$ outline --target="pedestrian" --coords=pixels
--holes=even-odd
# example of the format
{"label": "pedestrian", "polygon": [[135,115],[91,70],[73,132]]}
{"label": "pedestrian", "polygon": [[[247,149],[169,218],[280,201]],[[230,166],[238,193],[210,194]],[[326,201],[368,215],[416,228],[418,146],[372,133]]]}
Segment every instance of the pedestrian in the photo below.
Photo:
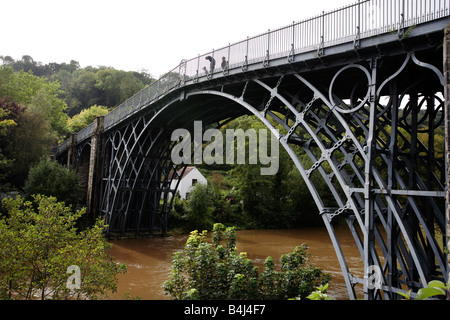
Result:
{"label": "pedestrian", "polygon": [[225,57],[223,55],[222,60],[221,66],[223,71],[227,70],[228,68],[228,62],[227,62]]}
{"label": "pedestrian", "polygon": [[212,75],[214,71],[215,65],[215,60],[211,55],[210,57],[209,55],[205,57],[205,59],[210,61],[210,74]]}

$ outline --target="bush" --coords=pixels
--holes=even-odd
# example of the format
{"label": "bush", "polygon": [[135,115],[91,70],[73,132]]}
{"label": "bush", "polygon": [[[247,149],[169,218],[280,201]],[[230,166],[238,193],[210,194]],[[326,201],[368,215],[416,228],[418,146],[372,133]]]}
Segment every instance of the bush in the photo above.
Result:
{"label": "bush", "polygon": [[192,230],[193,228],[204,229],[204,228],[209,229],[213,225],[214,213],[216,209],[215,205],[217,196],[213,189],[209,185],[205,184],[198,184],[191,188],[185,208],[185,215],[183,218],[189,229],[187,230]]}
{"label": "bush", "polygon": [[312,267],[309,263],[309,255],[306,244],[297,247],[292,253],[285,254],[280,258],[281,267],[280,271],[275,270],[275,266],[271,256],[266,259],[263,272],[259,274],[258,267],[254,266],[251,260],[247,258],[246,253],[238,253],[236,247],[236,239],[235,228],[231,227],[225,229],[222,224],[216,223],[213,228],[211,242],[207,241],[207,231],[200,232],[192,231],[188,239],[184,251],[178,251],[174,255],[171,278],[163,283],[163,287],[166,293],[174,299],[199,299],[203,300],[212,299],[218,300],[223,299],[239,300],[244,299],[282,299],[297,298],[304,299],[318,286],[326,283],[330,280],[330,276],[321,272],[320,268]]}
{"label": "bush", "polygon": [[47,158],[44,158],[36,165],[30,169],[29,174],[24,187],[25,192],[28,197],[37,194],[56,197],[59,201],[63,201],[66,205],[70,205],[74,206],[78,205],[82,198],[82,190],[79,178],[74,170],[69,169],[58,163]]}
{"label": "bush", "polygon": [[[106,252],[111,246],[102,235],[103,229],[103,223],[100,219],[93,227],[80,233],[76,233],[75,222],[84,212],[83,210],[74,213],[62,203],[58,203],[54,197],[47,197],[38,195],[34,197],[34,203],[26,201],[22,198],[12,199],[3,199],[2,203],[7,212],[7,216],[0,220],[0,299],[97,299],[117,289],[117,274],[125,272],[126,267],[115,262]],[[67,273],[70,266],[77,266],[80,271],[80,284],[79,288],[68,286],[68,281],[71,276]]]}

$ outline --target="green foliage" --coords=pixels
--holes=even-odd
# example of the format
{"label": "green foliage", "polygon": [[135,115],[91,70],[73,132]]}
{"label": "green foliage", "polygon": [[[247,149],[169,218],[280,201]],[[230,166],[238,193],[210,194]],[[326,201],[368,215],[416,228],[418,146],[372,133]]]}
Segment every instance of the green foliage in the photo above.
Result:
{"label": "green foliage", "polygon": [[327,295],[326,292],[326,291],[328,287],[328,283],[324,285],[319,285],[321,286],[315,288],[317,289],[311,293],[311,294],[307,296],[307,299],[312,300],[332,300],[332,298]]}
{"label": "green foliage", "polygon": [[196,184],[190,191],[188,199],[186,203],[186,213],[184,217],[183,217],[187,224],[189,228],[210,229],[213,224],[216,198],[216,194],[212,188],[208,185],[202,184]]}
{"label": "green foliage", "polygon": [[304,298],[312,291],[314,287],[329,281],[330,276],[322,273],[320,269],[311,266],[309,262],[309,255],[305,244],[297,247],[292,253],[285,254],[280,258],[281,270],[276,271],[272,258],[268,257],[265,262],[264,270],[260,275],[257,268],[244,252],[238,253],[236,246],[236,235],[234,227],[225,228],[221,223],[215,223],[212,232],[211,241],[208,241],[207,231],[200,232],[192,231],[188,239],[184,251],[179,251],[174,254],[171,277],[163,285],[164,291],[174,299],[272,299],[285,299],[297,297]]}
{"label": "green foliage", "polygon": [[68,120],[68,124],[67,125],[69,133],[76,133],[93,122],[95,119],[97,117],[106,115],[109,111],[108,107],[102,106],[94,105],[89,108],[83,110],[79,113]]}
{"label": "green foliage", "polygon": [[73,116],[86,108],[95,104],[111,107],[115,107],[122,102],[153,81],[152,76],[145,70],[138,72],[127,72],[103,66],[96,68],[89,66],[82,69],[77,61],[71,60],[70,63],[53,63],[43,64],[34,60],[29,56],[23,56],[20,60],[16,60],[9,56],[0,56],[5,68],[7,68],[14,73],[22,72],[32,74],[43,79],[48,79],[53,82],[60,84],[61,91],[58,94],[58,98],[65,100],[68,106],[67,109],[69,116]]}
{"label": "green foliage", "polygon": [[[78,62],[72,60],[69,64],[50,63],[45,65],[34,60],[29,56],[23,56],[21,60],[15,60],[9,56],[0,56],[3,63],[0,67],[0,135],[0,182],[2,192],[22,188],[31,166],[35,165],[60,140],[65,138],[69,129],[72,133],[78,131],[93,121],[96,116],[107,114],[107,108],[99,105],[116,106],[144,87],[152,81],[151,77],[148,73],[128,72],[103,67],[97,68],[88,67],[81,69]],[[73,116],[86,108],[92,106],[88,110],[76,116],[68,123],[69,115]]]}
{"label": "green foliage", "polygon": [[11,131],[17,124],[13,110],[20,110],[20,106],[14,103],[9,103],[7,97],[3,98],[0,98],[0,186],[4,183],[4,182],[8,175],[8,172],[12,166],[13,160],[4,154],[4,149],[8,144],[8,136]]}
{"label": "green foliage", "polygon": [[211,229],[213,225],[214,221],[226,222],[235,221],[239,221],[239,219],[233,219],[231,206],[229,202],[221,192],[217,185],[208,183],[209,184],[197,184],[189,190],[189,195],[187,200],[182,200],[177,197],[175,197],[171,214],[171,225],[175,227],[180,227],[184,230],[187,231],[195,229]]}
{"label": "green foliage", "polygon": [[[427,286],[418,290],[417,294],[413,300],[425,300],[431,297],[442,296],[446,297],[448,301],[450,298],[450,281],[446,284],[440,281],[436,280],[431,280],[427,285]],[[411,300],[411,289],[408,293],[396,292],[405,298],[405,300]]]}
{"label": "green foliage", "polygon": [[[246,163],[232,166],[226,173],[229,177],[228,182],[228,189],[233,189],[236,202],[242,203],[242,216],[245,220],[245,226],[253,228],[282,228],[298,226],[299,221],[311,223],[321,222],[316,207],[308,189],[304,183],[298,170],[284,149],[280,146],[278,159],[279,167],[275,175],[261,175],[261,164],[249,164],[248,157]],[[242,116],[228,123],[221,129],[226,139],[226,129],[241,129],[245,130],[252,129],[258,130],[267,128],[255,116]],[[267,141],[270,141],[271,132],[267,129]],[[245,149],[249,151],[249,144],[247,140]],[[271,154],[270,147],[267,154]],[[284,128],[278,127],[281,132]],[[299,157],[305,156],[299,153]],[[259,155],[259,150],[255,153]]]}
{"label": "green foliage", "polygon": [[80,182],[79,178],[75,171],[47,158],[42,158],[40,162],[31,168],[24,187],[25,192],[29,198],[30,197],[35,194],[39,194],[56,197],[60,201],[64,202],[67,205],[72,205],[74,208],[81,200],[83,191]]}
{"label": "green foliage", "polygon": [[23,184],[27,176],[29,168],[38,161],[43,156],[48,154],[51,141],[51,129],[47,120],[43,114],[35,110],[31,110],[6,98],[0,99],[0,108],[3,119],[9,126],[3,128],[0,137],[0,148],[2,156],[0,156],[3,165],[0,168],[0,181],[2,185],[2,189],[9,189],[13,187],[20,188]]}
{"label": "green foliage", "polygon": [[8,129],[17,125],[17,124],[14,120],[6,118],[9,113],[6,109],[5,111],[2,107],[2,109],[0,109],[0,136],[5,136],[7,133]]}
{"label": "green foliage", "polygon": [[132,73],[117,70],[110,68],[105,69],[101,69],[96,72],[96,79],[95,88],[100,89],[105,95],[105,104],[109,106],[114,106],[124,101],[143,88],[144,84]]}
{"label": "green foliage", "polygon": [[64,112],[67,107],[66,103],[57,96],[61,93],[59,81],[49,81],[45,78],[42,78],[21,70],[17,72],[13,71],[12,67],[6,66],[0,66],[0,97],[7,96],[9,100],[28,107],[36,112],[42,113],[44,117],[50,125],[52,132],[58,135],[65,135],[65,123],[68,117]]}
{"label": "green foliage", "polygon": [[58,97],[60,86],[58,82],[38,77],[22,70],[15,72],[11,66],[0,66],[0,105],[3,124],[9,123],[8,128],[2,131],[2,137],[0,138],[1,160],[5,165],[1,170],[2,189],[21,188],[26,178],[29,168],[43,156],[48,154],[51,146],[56,142],[58,137],[64,135],[66,131],[66,122],[67,116],[64,112],[66,108],[66,103]]}
{"label": "green foliage", "polygon": [[[84,209],[73,213],[71,209],[54,198],[38,195],[33,197],[33,202],[26,201],[22,198],[12,199],[3,199],[2,204],[7,214],[0,221],[0,299],[97,299],[117,290],[117,274],[125,272],[126,267],[115,262],[112,257],[107,254],[107,249],[111,247],[102,235],[104,227],[102,220],[98,220],[92,228],[78,233],[75,227],[76,222],[84,213]],[[72,265],[79,266],[81,273],[81,285],[79,289],[67,288],[68,277],[67,268]]]}

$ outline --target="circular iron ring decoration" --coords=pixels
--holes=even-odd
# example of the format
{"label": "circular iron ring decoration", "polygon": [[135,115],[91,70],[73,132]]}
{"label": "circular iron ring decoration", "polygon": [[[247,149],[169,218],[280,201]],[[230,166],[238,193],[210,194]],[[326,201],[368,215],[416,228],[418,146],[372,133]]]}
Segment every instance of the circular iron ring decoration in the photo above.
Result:
{"label": "circular iron ring decoration", "polygon": [[[329,90],[329,97],[330,101],[336,110],[341,113],[351,113],[355,112],[365,105],[368,100],[369,100],[370,96],[370,90],[371,76],[368,70],[362,66],[360,65],[355,64],[351,64],[344,67],[337,72],[334,76],[331,82]],[[351,68],[356,68],[362,70],[366,75],[368,82],[368,89],[366,94],[365,97],[362,102],[355,107],[350,109],[343,109],[339,107],[339,104],[335,103],[333,96],[333,89],[334,83],[339,75],[344,71]]]}

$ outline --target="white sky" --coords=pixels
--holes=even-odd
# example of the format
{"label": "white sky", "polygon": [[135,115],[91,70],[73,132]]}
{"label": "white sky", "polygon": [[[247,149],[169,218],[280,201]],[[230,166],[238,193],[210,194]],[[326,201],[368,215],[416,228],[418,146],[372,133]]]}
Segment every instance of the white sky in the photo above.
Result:
{"label": "white sky", "polygon": [[329,11],[358,1],[352,0],[227,0],[220,1],[188,0],[12,0],[3,0],[0,4],[1,19],[0,38],[0,55],[8,55],[17,60],[24,55],[30,55],[35,60],[44,63],[78,61],[82,67],[104,65],[127,71],[139,71],[146,68],[153,76],[157,77],[175,67],[183,59],[189,59],[210,51],[264,32],[270,29],[275,29],[319,14],[323,11]]}

